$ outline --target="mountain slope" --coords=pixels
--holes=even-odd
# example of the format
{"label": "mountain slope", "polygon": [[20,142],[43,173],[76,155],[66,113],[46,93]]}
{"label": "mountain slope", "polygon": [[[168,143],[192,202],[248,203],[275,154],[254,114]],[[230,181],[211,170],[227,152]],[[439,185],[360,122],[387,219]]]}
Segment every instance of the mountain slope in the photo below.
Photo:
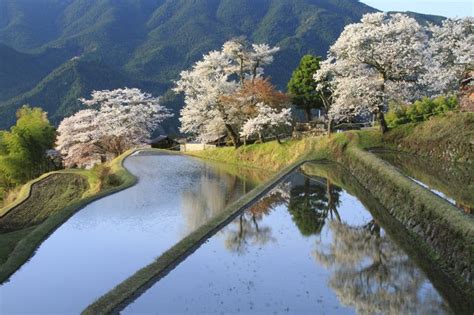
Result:
{"label": "mountain slope", "polygon": [[[49,110],[52,117],[58,119],[77,108],[77,103],[72,97],[60,97],[56,100],[49,96],[52,92],[40,89],[56,90],[60,95],[69,93],[59,92],[63,87],[62,76],[45,79],[48,84],[39,82],[46,74],[74,56],[95,62],[95,67],[103,66],[106,73],[113,71],[124,74],[126,84],[140,86],[157,95],[165,93],[182,70],[187,68],[205,53],[213,49],[217,49],[227,40],[233,37],[244,35],[254,42],[264,42],[282,47],[273,64],[267,68],[267,72],[280,89],[285,89],[287,81],[302,56],[309,53],[324,56],[328,48],[337,38],[345,25],[359,21],[362,15],[376,10],[355,0],[144,0],[0,0],[0,42],[28,56],[24,61],[15,63],[18,68],[31,69],[31,77],[27,72],[15,74],[10,71],[3,78],[10,76],[14,79],[6,85],[0,72],[0,91],[0,100],[15,95],[14,99],[0,103],[0,109],[10,113],[23,101],[34,100]],[[36,64],[27,58],[41,60],[44,71],[35,70]],[[13,120],[9,118],[0,118],[0,128],[9,127],[5,123]],[[52,50],[60,53],[54,58],[45,58]],[[79,94],[88,90],[76,89],[71,95],[88,96]],[[102,85],[96,77],[91,82],[98,83],[93,89],[100,89]],[[177,101],[168,96],[171,104],[178,110]],[[34,86],[33,90],[24,94],[26,89]]]}
{"label": "mountain slope", "polygon": [[48,49],[39,54],[29,54],[19,52],[5,45],[0,43],[0,101],[10,98],[25,92],[34,87],[38,82],[55,68],[64,62],[66,58],[60,50],[56,49]]}
{"label": "mountain slope", "polygon": [[21,105],[26,104],[37,107],[41,107],[49,113],[49,118],[53,123],[57,123],[64,117],[72,114],[81,108],[78,98],[85,96],[89,96],[91,91],[95,89],[110,89],[125,86],[131,83],[125,76],[105,65],[94,61],[84,61],[78,58],[74,58],[53,71],[31,90],[7,101],[0,103],[0,124],[8,126],[14,123],[15,119],[15,112]]}

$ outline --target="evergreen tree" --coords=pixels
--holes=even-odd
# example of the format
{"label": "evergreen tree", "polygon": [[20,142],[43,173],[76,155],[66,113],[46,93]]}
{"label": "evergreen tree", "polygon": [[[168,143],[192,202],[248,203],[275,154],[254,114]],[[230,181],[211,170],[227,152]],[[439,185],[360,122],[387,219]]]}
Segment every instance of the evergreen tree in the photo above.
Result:
{"label": "evergreen tree", "polygon": [[288,90],[292,98],[293,103],[300,109],[304,111],[308,122],[312,120],[312,109],[316,109],[323,108],[323,104],[319,93],[316,89],[317,84],[314,79],[314,75],[319,68],[320,58],[312,55],[305,55],[301,60],[299,65],[293,73],[288,85]]}

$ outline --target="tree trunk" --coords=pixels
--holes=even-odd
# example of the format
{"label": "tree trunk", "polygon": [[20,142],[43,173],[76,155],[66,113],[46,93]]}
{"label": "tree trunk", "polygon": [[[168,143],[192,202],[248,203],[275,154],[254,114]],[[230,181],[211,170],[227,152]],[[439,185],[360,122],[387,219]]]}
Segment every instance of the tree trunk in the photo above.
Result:
{"label": "tree trunk", "polygon": [[311,107],[306,107],[305,110],[305,114],[307,122],[311,122],[313,117],[312,116],[312,112]]}
{"label": "tree trunk", "polygon": [[[382,133],[384,134],[385,133],[388,131],[388,127],[386,122],[385,119],[383,111],[383,100],[384,100],[382,96],[382,98],[381,102],[378,108],[377,117],[379,121]],[[383,82],[381,86],[381,89],[382,95],[384,95],[385,91],[386,74],[384,73],[382,73]]]}
{"label": "tree trunk", "polygon": [[257,220],[255,214],[253,214],[252,218],[254,225],[256,229],[257,235],[259,232],[259,228]]}
{"label": "tree trunk", "polygon": [[337,210],[337,207],[334,200],[333,199],[334,189],[333,191],[333,186],[330,180],[328,179],[327,178],[327,183],[326,190],[328,201],[328,210],[331,215],[331,219],[333,214],[340,223],[341,221],[341,219],[339,214]]}
{"label": "tree trunk", "polygon": [[233,129],[229,124],[225,124],[226,129],[228,133],[228,135],[231,139],[235,148],[237,148],[241,145],[239,136],[237,135]]}
{"label": "tree trunk", "polygon": [[382,133],[386,133],[388,131],[388,127],[386,122],[385,119],[384,114],[382,110],[379,110],[377,114],[377,117],[379,121],[380,125],[380,126]]}
{"label": "tree trunk", "polygon": [[332,119],[328,117],[328,124],[327,128],[328,136],[330,136],[333,131],[333,123]]}
{"label": "tree trunk", "polygon": [[282,144],[282,143],[278,135],[276,135],[276,139],[278,143],[278,144]]}

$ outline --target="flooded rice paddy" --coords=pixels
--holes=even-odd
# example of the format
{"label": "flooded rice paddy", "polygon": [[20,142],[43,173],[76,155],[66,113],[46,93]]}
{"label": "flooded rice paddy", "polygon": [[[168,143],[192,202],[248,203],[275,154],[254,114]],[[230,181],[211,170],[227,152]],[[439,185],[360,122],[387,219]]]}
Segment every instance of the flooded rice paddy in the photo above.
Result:
{"label": "flooded rice paddy", "polygon": [[[452,312],[462,303],[444,283],[445,274],[436,269],[413,242],[408,240],[406,231],[365,191],[361,190],[354,178],[332,164],[306,163],[279,183],[267,194],[249,207],[176,266],[162,279],[150,284],[149,289],[123,304],[122,314],[359,314],[443,314]],[[144,153],[127,158],[125,166],[140,179],[136,186],[92,203],[77,213],[50,236],[38,249],[35,255],[6,282],[0,285],[0,314],[61,314],[78,313],[95,300],[132,275],[244,194],[269,178],[268,174],[254,169],[234,168],[178,155]]]}
{"label": "flooded rice paddy", "polygon": [[145,314],[149,313],[168,314],[327,314],[379,313],[402,314],[441,314],[449,312],[449,306],[425,274],[410,257],[385,230],[383,226],[358,199],[329,179],[314,174],[322,175],[317,164],[307,164],[287,178],[257,203],[243,213],[204,244],[173,270],[123,310],[123,314]]}
{"label": "flooded rice paddy", "polygon": [[188,157],[176,155],[159,155],[147,153],[140,153],[126,159],[124,166],[140,179],[138,184],[128,189],[94,202],[78,212],[50,236],[37,250],[36,254],[14,274],[10,277],[9,281],[0,285],[0,314],[77,314],[99,297],[155,258],[241,196],[266,179],[266,174],[252,170],[233,168]]}

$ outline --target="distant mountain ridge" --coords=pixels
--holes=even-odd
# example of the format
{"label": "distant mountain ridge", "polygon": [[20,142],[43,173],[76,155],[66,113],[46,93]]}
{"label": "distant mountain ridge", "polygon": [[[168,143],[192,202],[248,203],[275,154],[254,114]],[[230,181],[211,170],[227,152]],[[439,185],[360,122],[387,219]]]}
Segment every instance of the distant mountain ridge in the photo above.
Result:
{"label": "distant mountain ridge", "polygon": [[[244,35],[254,42],[264,42],[281,47],[281,51],[267,71],[279,88],[284,89],[289,77],[303,55],[309,53],[324,56],[328,48],[337,38],[345,25],[359,21],[362,15],[376,10],[355,0],[129,0],[0,0],[0,106],[0,128],[5,128],[13,123],[15,110],[24,103],[46,108],[55,123],[80,108],[76,98],[87,96],[92,89],[113,88],[120,86],[136,86],[158,95],[165,93],[182,70],[188,67],[208,51],[219,48],[225,41],[233,37]],[[179,107],[174,97],[166,97],[172,107],[177,111]],[[172,130],[176,131],[176,119],[169,123]],[[418,17],[424,20],[438,17]]]}

